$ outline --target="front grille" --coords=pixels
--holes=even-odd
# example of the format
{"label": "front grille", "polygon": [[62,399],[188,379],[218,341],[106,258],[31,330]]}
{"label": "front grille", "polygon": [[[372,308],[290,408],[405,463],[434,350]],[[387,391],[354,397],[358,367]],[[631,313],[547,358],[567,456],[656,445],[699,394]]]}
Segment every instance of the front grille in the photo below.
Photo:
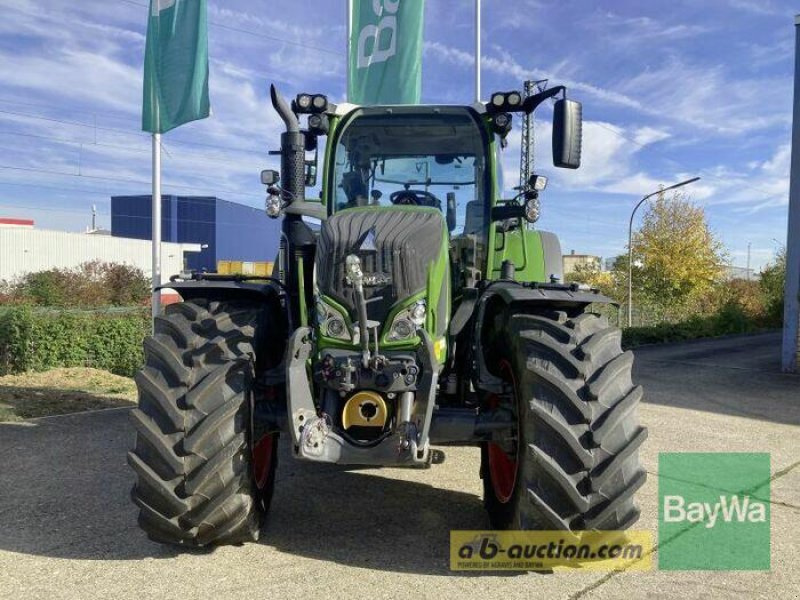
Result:
{"label": "front grille", "polygon": [[368,301],[368,319],[385,322],[390,307],[399,300],[407,298],[425,289],[430,266],[437,258],[446,239],[443,216],[438,210],[421,208],[407,209],[392,207],[381,208],[343,210],[327,219],[322,226],[316,257],[317,282],[321,293],[333,298],[355,313],[354,289],[346,283],[345,259],[348,254],[356,254],[361,258],[363,271],[368,284],[371,276],[374,282],[365,286],[365,295]]}

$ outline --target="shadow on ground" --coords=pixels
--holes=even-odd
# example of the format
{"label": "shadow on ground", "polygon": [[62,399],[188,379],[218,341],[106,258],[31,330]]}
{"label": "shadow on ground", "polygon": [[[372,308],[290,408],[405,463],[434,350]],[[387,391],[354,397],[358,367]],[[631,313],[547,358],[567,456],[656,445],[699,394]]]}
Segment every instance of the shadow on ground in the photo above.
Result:
{"label": "shadow on ground", "polygon": [[61,415],[85,411],[128,406],[133,405],[130,400],[116,396],[90,391],[44,387],[22,387],[10,385],[0,385],[0,422],[11,422],[51,415]]}
{"label": "shadow on ground", "polygon": [[800,387],[800,376],[780,373],[781,332],[770,332],[761,334],[736,336],[679,343],[644,346],[635,349],[634,379],[645,388],[644,402],[683,409],[688,409],[794,425],[800,425],[800,404],[797,400]]}
{"label": "shadow on ground", "polygon": [[[149,542],[136,524],[136,510],[128,496],[133,477],[124,460],[133,435],[126,410],[119,410],[38,420],[28,426],[0,425],[0,453],[6,458],[0,476],[0,550],[59,558],[94,560],[126,560],[172,558],[183,551]],[[448,573],[450,529],[481,529],[489,526],[480,498],[474,494],[440,489],[424,482],[433,480],[432,471],[408,472],[408,480],[392,479],[379,469],[355,469],[295,462],[282,442],[278,482],[273,505],[259,544],[290,554],[355,566],[423,574]],[[405,477],[395,471],[390,475]]]}

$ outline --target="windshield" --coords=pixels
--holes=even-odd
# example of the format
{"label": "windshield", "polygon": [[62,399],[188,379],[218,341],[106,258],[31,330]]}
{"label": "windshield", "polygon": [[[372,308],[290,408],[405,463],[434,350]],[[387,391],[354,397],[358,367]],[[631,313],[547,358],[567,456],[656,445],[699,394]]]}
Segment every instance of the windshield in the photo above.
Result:
{"label": "windshield", "polygon": [[486,169],[485,140],[478,125],[468,110],[460,108],[439,108],[426,113],[402,113],[400,109],[393,109],[393,114],[358,114],[347,124],[339,137],[335,152],[334,186],[334,211],[364,206],[424,206],[437,208],[456,222],[451,234],[482,235],[486,209]]}

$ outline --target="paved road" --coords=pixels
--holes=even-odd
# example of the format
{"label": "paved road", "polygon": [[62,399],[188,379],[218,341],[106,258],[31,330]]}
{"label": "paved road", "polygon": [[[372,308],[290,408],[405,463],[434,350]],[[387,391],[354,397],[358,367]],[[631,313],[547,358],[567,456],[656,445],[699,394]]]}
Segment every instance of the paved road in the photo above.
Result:
{"label": "paved road", "polygon": [[550,574],[461,575],[448,572],[448,531],[489,526],[481,505],[476,449],[450,449],[446,464],[423,472],[394,469],[353,470],[295,463],[284,453],[272,512],[259,544],[182,554],[147,541],[135,525],[135,511],[127,498],[132,479],[124,457],[132,438],[125,409],[37,420],[27,425],[0,425],[0,598],[294,598],[307,597],[356,598],[590,598],[657,597],[662,598],[729,597],[796,598],[800,587],[800,545],[796,539],[800,514],[800,378],[778,373],[780,335],[771,334],[643,348],[637,352],[637,377],[646,387],[647,397],[640,414],[651,432],[642,457],[650,476],[639,497],[643,512],[639,527],[657,529],[657,460],[659,451],[764,451],[772,453],[772,572],[662,572],[605,574],[577,571]]}

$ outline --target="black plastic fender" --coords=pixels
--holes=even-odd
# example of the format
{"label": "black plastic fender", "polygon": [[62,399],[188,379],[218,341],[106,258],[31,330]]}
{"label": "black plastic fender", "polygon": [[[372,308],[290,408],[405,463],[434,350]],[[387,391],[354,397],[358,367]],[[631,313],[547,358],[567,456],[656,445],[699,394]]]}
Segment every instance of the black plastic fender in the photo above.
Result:
{"label": "black plastic fender", "polygon": [[217,279],[209,277],[208,279],[201,279],[169,282],[157,287],[156,290],[173,289],[186,301],[198,298],[204,298],[212,300],[220,300],[243,299],[256,300],[260,299],[266,302],[278,301],[280,294],[280,289],[275,283],[269,282],[265,283],[240,280],[234,278],[228,279]]}
{"label": "black plastic fender", "polygon": [[472,320],[471,353],[471,376],[475,389],[491,393],[502,393],[502,381],[490,373],[485,361],[483,332],[488,319],[493,319],[499,311],[504,311],[511,305],[520,310],[527,306],[533,311],[546,307],[556,310],[562,310],[571,315],[578,314],[590,304],[617,304],[614,300],[594,290],[582,289],[576,285],[533,283],[525,283],[508,280],[499,280],[488,283],[484,288],[478,299]]}

